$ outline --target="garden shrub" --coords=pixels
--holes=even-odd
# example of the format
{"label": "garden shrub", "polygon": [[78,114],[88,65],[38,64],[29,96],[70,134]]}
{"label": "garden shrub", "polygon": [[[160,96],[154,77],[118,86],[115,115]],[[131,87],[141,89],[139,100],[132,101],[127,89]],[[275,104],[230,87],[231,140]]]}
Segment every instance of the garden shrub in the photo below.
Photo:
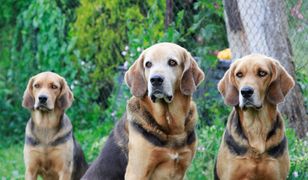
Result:
{"label": "garden shrub", "polygon": [[[76,45],[76,49],[74,54],[74,58],[79,60],[90,68],[90,72],[88,75],[93,83],[99,91],[98,101],[105,109],[107,106],[107,99],[112,91],[114,86],[113,77],[118,71],[117,67],[125,62],[125,54],[121,54],[121,53],[128,41],[126,34],[128,30],[126,26],[128,21],[133,26],[138,26],[138,20],[144,19],[139,5],[131,2],[118,0],[112,1],[88,0],[81,0],[81,5],[76,11],[77,19],[74,23],[71,30],[71,34]],[[142,4],[142,0],[138,3]]]}

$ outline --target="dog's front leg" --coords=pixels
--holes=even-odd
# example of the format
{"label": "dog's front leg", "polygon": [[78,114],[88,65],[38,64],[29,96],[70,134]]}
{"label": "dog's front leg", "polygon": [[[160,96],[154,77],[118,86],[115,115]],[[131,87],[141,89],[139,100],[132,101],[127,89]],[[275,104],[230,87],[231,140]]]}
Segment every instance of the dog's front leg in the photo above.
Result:
{"label": "dog's front leg", "polygon": [[126,180],[148,180],[151,178],[155,165],[152,163],[155,162],[152,158],[152,150],[155,149],[153,145],[145,139],[144,139],[142,135],[140,135],[129,123],[129,132],[128,153],[128,163],[126,168],[125,179]]}
{"label": "dog's front leg", "polygon": [[136,155],[142,153],[136,148],[131,148],[129,152],[128,163],[126,170],[125,176],[125,180],[149,180],[151,176],[152,172],[152,168],[149,167],[149,166],[150,160],[149,162],[148,156],[144,156],[144,155],[148,153],[144,151],[143,156],[141,156]]}
{"label": "dog's front leg", "polygon": [[149,180],[151,176],[152,172],[151,169],[148,168],[143,166],[144,167],[140,166],[133,165],[136,163],[128,163],[128,164],[125,175],[125,180]]}
{"label": "dog's front leg", "polygon": [[59,160],[57,165],[56,165],[54,170],[57,172],[58,172],[59,180],[71,180],[72,176],[73,169],[73,165],[72,161],[62,158],[63,161]]}
{"label": "dog's front leg", "polygon": [[36,168],[32,168],[26,167],[25,178],[25,180],[37,180],[37,169]]}
{"label": "dog's front leg", "polygon": [[66,169],[59,172],[59,180],[71,180],[72,176],[71,178],[72,172],[68,169]]}

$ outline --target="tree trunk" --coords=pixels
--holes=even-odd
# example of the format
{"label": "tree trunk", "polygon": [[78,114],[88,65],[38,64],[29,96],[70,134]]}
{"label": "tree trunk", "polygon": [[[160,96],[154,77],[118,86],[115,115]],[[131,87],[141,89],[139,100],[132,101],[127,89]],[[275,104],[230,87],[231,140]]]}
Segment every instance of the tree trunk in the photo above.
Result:
{"label": "tree trunk", "polygon": [[[284,2],[283,0],[224,0],[225,14],[225,20],[227,29],[229,45],[232,52],[233,59],[236,59],[248,54],[255,53],[260,53],[278,59],[296,81],[294,64],[292,58],[292,48],[288,36],[288,25]],[[288,95],[283,103],[278,106],[280,110],[289,120],[289,125],[296,130],[297,135],[303,138],[308,130],[308,116],[306,112],[301,91],[299,85],[297,84]]]}
{"label": "tree trunk", "polygon": [[173,0],[166,0],[166,8],[165,19],[164,26],[165,24],[165,29],[167,29],[172,21],[173,17]]}

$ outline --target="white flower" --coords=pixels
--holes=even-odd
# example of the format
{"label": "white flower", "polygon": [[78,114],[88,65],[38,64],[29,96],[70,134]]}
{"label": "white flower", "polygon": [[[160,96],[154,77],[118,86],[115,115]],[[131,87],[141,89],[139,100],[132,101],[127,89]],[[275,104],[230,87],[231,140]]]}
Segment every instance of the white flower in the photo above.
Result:
{"label": "white flower", "polygon": [[127,53],[126,51],[122,51],[121,53],[124,57]]}
{"label": "white flower", "polygon": [[130,57],[133,57],[135,55],[132,53],[131,52]]}
{"label": "white flower", "polygon": [[139,47],[137,48],[137,52],[141,52],[142,49]]}
{"label": "white flower", "polygon": [[306,136],[308,137],[308,132],[306,132]]}
{"label": "white flower", "polygon": [[198,146],[197,149],[199,151],[205,151],[205,147],[201,146]]}
{"label": "white flower", "polygon": [[116,113],[114,110],[111,114],[112,117],[115,117]]}
{"label": "white flower", "polygon": [[128,51],[129,50],[129,46],[125,46],[125,50]]}
{"label": "white flower", "polygon": [[128,62],[126,60],[123,65],[124,69],[128,69]]}
{"label": "white flower", "polygon": [[84,65],[86,63],[83,61],[81,61],[81,65]]}
{"label": "white flower", "polygon": [[294,171],[293,174],[294,177],[298,177],[298,172],[296,171]]}

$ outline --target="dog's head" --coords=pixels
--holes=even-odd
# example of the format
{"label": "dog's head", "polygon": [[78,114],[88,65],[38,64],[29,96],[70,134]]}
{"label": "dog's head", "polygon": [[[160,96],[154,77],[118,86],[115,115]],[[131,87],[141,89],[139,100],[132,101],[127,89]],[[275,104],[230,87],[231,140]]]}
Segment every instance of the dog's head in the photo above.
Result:
{"label": "dog's head", "polygon": [[232,64],[230,68],[225,74],[218,84],[218,89],[224,98],[226,104],[234,106],[238,105],[242,108],[248,108],[261,109],[265,101],[273,104],[277,104],[283,101],[286,95],[290,89],[294,86],[294,82],[292,78],[278,61],[266,56],[257,54],[253,54],[244,57],[236,61]]}
{"label": "dog's head", "polygon": [[125,75],[125,80],[133,95],[137,97],[143,97],[147,95],[155,102],[158,100],[163,100],[169,104],[173,99],[175,91],[179,90],[183,95],[191,95],[204,78],[204,74],[191,55],[187,50],[173,43],[160,43],[155,45],[154,45],[145,50],[130,68]]}
{"label": "dog's head", "polygon": [[29,81],[23,97],[23,104],[22,102],[23,107],[33,110],[37,110],[47,112],[52,111],[57,108],[64,110],[70,107],[72,103],[73,99],[73,94],[69,88],[64,78],[55,73],[49,72],[42,72],[32,77]]}

